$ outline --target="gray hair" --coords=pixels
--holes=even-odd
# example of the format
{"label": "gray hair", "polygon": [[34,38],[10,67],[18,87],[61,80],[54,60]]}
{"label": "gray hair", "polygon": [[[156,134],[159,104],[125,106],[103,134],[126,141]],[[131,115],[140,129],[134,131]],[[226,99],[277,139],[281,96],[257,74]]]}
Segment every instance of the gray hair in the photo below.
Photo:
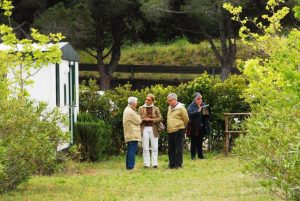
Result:
{"label": "gray hair", "polygon": [[177,101],[177,95],[175,93],[171,93],[166,97],[169,99],[173,99]]}
{"label": "gray hair", "polygon": [[134,97],[129,97],[128,100],[128,105],[132,105],[133,103],[137,103],[138,98]]}
{"label": "gray hair", "polygon": [[195,92],[194,95],[194,99],[198,99],[196,98],[201,97],[203,96],[198,92]]}

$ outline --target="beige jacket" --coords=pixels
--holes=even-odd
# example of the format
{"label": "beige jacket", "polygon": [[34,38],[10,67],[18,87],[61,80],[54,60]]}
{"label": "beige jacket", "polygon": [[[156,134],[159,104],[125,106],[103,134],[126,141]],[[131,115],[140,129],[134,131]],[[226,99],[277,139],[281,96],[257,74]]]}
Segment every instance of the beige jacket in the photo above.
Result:
{"label": "beige jacket", "polygon": [[183,104],[179,103],[174,107],[176,108],[171,108],[171,106],[170,105],[168,109],[167,120],[167,129],[168,133],[173,133],[179,130],[180,129],[185,129],[188,123],[189,119],[187,111]]}
{"label": "beige jacket", "polygon": [[140,125],[142,122],[140,115],[138,115],[136,111],[129,106],[127,106],[124,111],[123,116],[123,120],[124,138],[126,143],[132,141],[141,141],[141,129]]}
{"label": "beige jacket", "polygon": [[[153,106],[152,116],[153,118],[153,133],[155,137],[159,137],[159,133],[157,127],[157,123],[162,122],[163,120],[163,119],[160,112],[159,108],[155,106]],[[147,118],[146,117],[146,108],[142,106],[140,106],[138,112],[138,113],[141,117],[143,119]],[[144,121],[141,125],[141,128],[143,132],[144,126]]]}

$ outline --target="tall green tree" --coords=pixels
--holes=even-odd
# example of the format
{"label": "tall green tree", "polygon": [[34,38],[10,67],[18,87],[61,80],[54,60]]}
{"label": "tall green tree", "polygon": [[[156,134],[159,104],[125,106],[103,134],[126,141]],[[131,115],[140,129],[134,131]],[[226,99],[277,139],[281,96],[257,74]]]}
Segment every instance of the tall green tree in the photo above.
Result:
{"label": "tall green tree", "polygon": [[63,3],[58,4],[44,13],[35,23],[35,25],[45,32],[58,31],[62,32],[73,45],[78,48],[85,51],[97,60],[98,70],[100,77],[100,86],[102,90],[110,89],[110,82],[121,55],[121,47],[125,39],[133,36],[141,29],[142,25],[140,18],[140,4],[138,0],[89,0],[87,1],[81,1],[72,7],[66,8]]}
{"label": "tall green tree", "polygon": [[[234,67],[237,49],[236,42],[236,34],[228,12],[222,6],[225,0],[188,0],[184,1],[168,0],[145,0],[146,4],[144,4],[144,13],[149,19],[153,19],[157,21],[163,17],[170,16],[170,15],[175,19],[177,15],[178,20],[172,25],[175,26],[188,36],[192,33],[198,35],[202,35],[205,39],[209,41],[212,50],[222,69],[221,78],[223,80],[229,76],[231,68]],[[216,41],[220,42],[220,48],[218,48]],[[230,1],[234,4],[235,0]]]}
{"label": "tall green tree", "polygon": [[[223,3],[229,2],[235,5],[237,3],[245,8],[245,13],[254,18],[260,15],[263,11],[267,1],[261,1],[243,0],[239,1],[235,0],[143,0],[143,7],[142,7],[146,17],[151,20],[156,22],[158,26],[167,19],[169,26],[177,36],[186,36],[191,42],[197,42],[200,40],[207,40],[209,43],[217,61],[222,69],[221,78],[223,80],[229,76],[231,69],[235,67],[237,48],[236,39],[238,36],[238,32],[239,24],[235,22],[231,21],[229,13],[222,7]],[[288,25],[296,23],[292,15],[286,20]],[[285,4],[289,7],[293,6],[295,2],[291,1]],[[256,27],[252,27],[256,32],[260,32]]]}

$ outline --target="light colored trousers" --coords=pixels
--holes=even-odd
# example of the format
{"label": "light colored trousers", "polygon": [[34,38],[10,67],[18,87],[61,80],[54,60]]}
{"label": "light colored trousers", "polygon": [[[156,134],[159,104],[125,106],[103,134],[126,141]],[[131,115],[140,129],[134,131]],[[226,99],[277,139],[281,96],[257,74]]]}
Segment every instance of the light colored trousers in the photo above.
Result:
{"label": "light colored trousers", "polygon": [[[152,160],[152,166],[158,166],[158,140],[159,138],[154,136],[152,127],[144,127],[143,132],[143,143],[142,141],[143,148],[143,152],[144,166],[150,167],[150,151],[151,149]],[[149,146],[149,140],[151,143],[151,148]]]}

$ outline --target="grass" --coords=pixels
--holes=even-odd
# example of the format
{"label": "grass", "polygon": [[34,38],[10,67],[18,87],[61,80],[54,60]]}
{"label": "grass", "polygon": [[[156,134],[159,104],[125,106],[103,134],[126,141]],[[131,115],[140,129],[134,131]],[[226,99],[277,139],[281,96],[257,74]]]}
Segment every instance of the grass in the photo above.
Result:
{"label": "grass", "polygon": [[[189,42],[184,38],[182,38],[170,43],[162,43],[146,44],[140,43],[128,45],[124,45],[122,48],[121,55],[120,64],[132,64],[136,65],[140,64],[155,65],[183,65],[194,66],[200,64],[204,66],[220,66],[219,62],[217,61],[209,43],[205,41],[195,44]],[[135,79],[145,79],[145,78],[154,80],[165,79],[179,79],[177,80],[187,79],[191,80],[198,76],[197,75],[189,74],[179,75],[181,74],[164,74],[146,73],[135,73]],[[251,58],[255,55],[255,51],[252,48],[242,44],[240,40],[237,43],[237,59],[244,60]],[[81,63],[96,63],[96,60],[84,51],[79,51]],[[98,72],[80,72],[80,77],[89,77],[98,78],[100,77]],[[113,78],[126,79],[130,79],[131,73],[113,73]],[[221,48],[219,42],[215,41],[217,48]],[[105,63],[109,63],[107,59]]]}
{"label": "grass", "polygon": [[85,200],[89,201],[112,200],[201,200],[205,201],[210,200],[214,201],[221,200],[240,201],[275,200],[258,182],[249,176],[241,173],[242,168],[238,159],[233,157],[225,158],[220,155],[207,155],[207,160],[199,160],[191,161],[188,155],[185,155],[183,168],[176,170],[167,169],[168,157],[164,155],[159,157],[160,165],[159,169],[143,169],[142,158],[138,156],[136,162],[136,169],[132,171],[124,170],[124,157],[116,157],[108,161],[94,164],[69,162],[67,166],[66,172],[50,176],[36,176],[29,180],[29,182],[21,185],[16,191],[3,195],[0,200],[11,201],[35,201],[65,200],[78,201]]}
{"label": "grass", "polygon": [[[181,38],[171,43],[160,43],[148,44],[140,43],[122,46],[120,64],[134,64],[163,65],[198,65],[200,64],[206,66],[220,66],[220,65],[211,49],[210,45],[207,41],[203,41],[197,44],[189,43],[185,38]],[[242,41],[237,41],[237,59],[245,60],[253,56],[256,52],[252,48],[245,45],[240,42]],[[96,63],[96,60],[85,52],[83,51],[79,51],[81,63]],[[218,49],[220,48],[220,44],[218,41],[214,41]]]}

